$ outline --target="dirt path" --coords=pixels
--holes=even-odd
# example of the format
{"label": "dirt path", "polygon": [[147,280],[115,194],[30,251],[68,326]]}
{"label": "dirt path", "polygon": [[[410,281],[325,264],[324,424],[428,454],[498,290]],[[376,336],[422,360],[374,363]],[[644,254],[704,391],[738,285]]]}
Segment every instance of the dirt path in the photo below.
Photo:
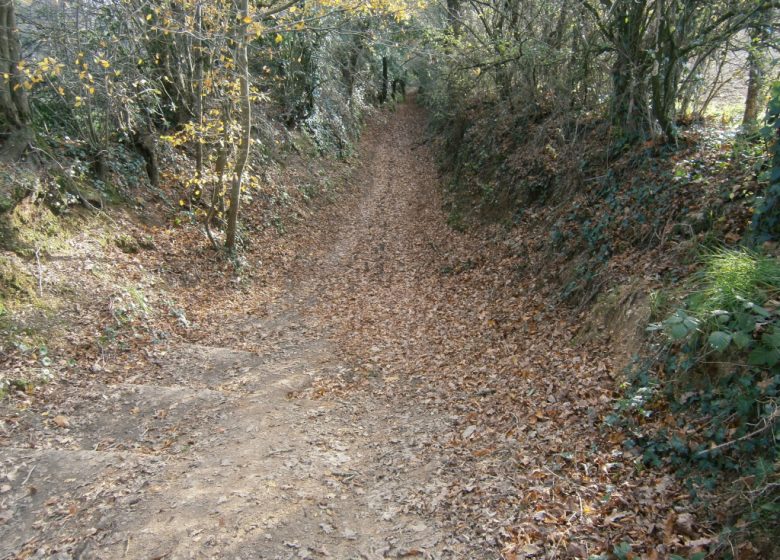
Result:
{"label": "dirt path", "polygon": [[[398,298],[411,298],[420,261],[419,249],[436,255],[437,237],[448,233],[437,211],[435,173],[430,152],[418,144],[422,135],[422,112],[413,105],[403,105],[385,124],[367,132],[361,202],[345,213],[341,227],[315,249],[288,293],[265,317],[241,317],[227,323],[231,335],[242,342],[234,346],[178,345],[155,349],[156,371],[139,371],[120,385],[62,386],[71,408],[47,415],[24,414],[3,434],[0,464],[0,557],[50,558],[489,558],[497,556],[469,543],[453,524],[425,514],[436,509],[445,489],[438,475],[447,465],[420,451],[452,426],[452,418],[365,392],[321,398],[322,388],[307,389],[315,379],[321,385],[337,379],[341,384],[366,373],[345,360],[344,330],[355,317],[345,298],[371,298],[375,289],[392,287]],[[399,381],[387,372],[367,372],[372,384],[383,386]]]}

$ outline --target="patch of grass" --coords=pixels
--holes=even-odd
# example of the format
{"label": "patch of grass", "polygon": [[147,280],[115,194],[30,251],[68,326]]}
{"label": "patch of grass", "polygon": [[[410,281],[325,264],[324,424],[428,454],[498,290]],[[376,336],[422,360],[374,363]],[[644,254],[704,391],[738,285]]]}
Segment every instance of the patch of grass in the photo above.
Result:
{"label": "patch of grass", "polygon": [[6,215],[3,226],[5,239],[3,243],[4,247],[22,256],[32,256],[37,249],[52,253],[65,248],[66,234],[58,217],[45,205],[26,198],[15,206],[13,210]]}
{"label": "patch of grass", "polygon": [[28,301],[36,299],[36,283],[34,278],[21,269],[18,262],[18,258],[12,255],[12,257],[0,256],[0,301],[3,301],[1,309],[5,309],[5,306],[9,301],[22,300]]}
{"label": "patch of grass", "polygon": [[761,305],[780,291],[780,262],[775,258],[744,249],[721,249],[704,256],[704,267],[699,276],[704,288],[691,297],[689,307],[690,313],[700,317],[705,316],[719,310],[730,311],[743,306],[745,301]]}
{"label": "patch of grass", "polygon": [[704,117],[718,121],[723,126],[734,126],[740,123],[744,112],[744,102],[741,99],[737,102],[725,100],[718,103],[712,103],[705,112]]}
{"label": "patch of grass", "polygon": [[671,296],[669,292],[664,290],[653,290],[648,297],[648,302],[650,310],[650,321],[658,321],[667,314],[670,309],[671,301]]}

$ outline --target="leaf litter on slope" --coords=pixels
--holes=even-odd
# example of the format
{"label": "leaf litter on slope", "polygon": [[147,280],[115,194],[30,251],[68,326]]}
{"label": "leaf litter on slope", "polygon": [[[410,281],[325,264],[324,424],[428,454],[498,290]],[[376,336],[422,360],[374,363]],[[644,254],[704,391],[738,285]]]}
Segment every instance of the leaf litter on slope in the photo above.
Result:
{"label": "leaf litter on slope", "polygon": [[371,184],[358,210],[345,211],[343,243],[352,249],[336,266],[322,264],[322,290],[314,308],[323,330],[332,329],[340,350],[354,369],[345,376],[319,379],[310,393],[318,396],[367,394],[402,408],[443,411],[452,419],[451,429],[433,436],[422,452],[430,458],[443,458],[446,467],[435,473],[446,489],[435,497],[420,488],[417,505],[426,514],[446,517],[469,538],[483,542],[508,558],[586,558],[629,542],[632,552],[652,559],[703,550],[712,535],[695,521],[688,495],[668,472],[643,470],[638,456],[622,446],[626,435],[603,424],[618,395],[615,369],[608,347],[576,347],[572,340],[577,327],[573,312],[553,306],[531,280],[516,273],[524,260],[511,250],[507,234],[497,228],[469,233],[454,232],[445,223],[431,149],[417,144],[424,120],[418,109],[403,107],[389,127],[364,134],[364,182]]}

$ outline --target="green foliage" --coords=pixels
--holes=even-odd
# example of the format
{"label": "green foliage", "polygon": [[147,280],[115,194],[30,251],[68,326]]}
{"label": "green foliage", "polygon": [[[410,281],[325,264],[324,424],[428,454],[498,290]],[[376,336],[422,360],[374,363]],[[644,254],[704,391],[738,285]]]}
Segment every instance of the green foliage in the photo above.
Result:
{"label": "green foliage", "polygon": [[667,312],[671,301],[671,298],[668,292],[664,290],[655,290],[648,295],[648,302],[650,310],[650,320],[655,321],[659,320],[663,314]]}
{"label": "green foliage", "polygon": [[[746,528],[780,522],[780,513],[777,509],[780,448],[774,429],[779,418],[780,380],[780,264],[776,258],[743,249],[721,249],[704,256],[702,270],[694,279],[693,290],[681,306],[647,330],[663,333],[663,344],[653,357],[635,364],[628,394],[612,422],[624,420],[636,436],[626,443],[630,446],[639,445],[645,463],[653,466],[672,465],[685,479],[693,495],[702,494],[739,476],[749,491],[734,498],[733,519]],[[640,426],[642,419],[662,407],[662,401],[674,413],[668,424],[652,433],[645,433]]]}
{"label": "green foliage", "polygon": [[770,300],[773,306],[778,303],[772,299],[780,294],[780,264],[776,258],[745,250],[722,249],[705,256],[703,270],[697,275],[701,288],[689,296],[686,309],[678,309],[662,322],[651,325],[650,330],[662,330],[672,342],[679,343],[685,342],[688,348],[703,353],[702,358],[712,351],[722,353],[730,349],[747,355],[747,364],[773,366],[780,360],[780,323],[775,324],[777,313],[774,307],[763,307]]}
{"label": "green foliage", "polygon": [[764,195],[757,199],[757,208],[752,221],[752,234],[755,242],[773,241],[780,239],[780,82],[776,82],[772,85],[770,98],[766,118],[766,125],[762,130],[762,134],[768,143],[771,160],[771,166],[769,180],[769,186]]}
{"label": "green foliage", "polygon": [[464,232],[466,229],[466,227],[463,214],[460,208],[453,207],[447,216],[447,223],[450,227],[456,231],[460,232]]}
{"label": "green foliage", "polygon": [[718,310],[735,310],[744,306],[745,302],[764,302],[775,293],[780,285],[780,265],[776,258],[763,255],[754,251],[742,250],[721,249],[704,256],[704,267],[700,275],[703,288],[691,298],[690,308],[693,315],[702,316],[714,313]]}

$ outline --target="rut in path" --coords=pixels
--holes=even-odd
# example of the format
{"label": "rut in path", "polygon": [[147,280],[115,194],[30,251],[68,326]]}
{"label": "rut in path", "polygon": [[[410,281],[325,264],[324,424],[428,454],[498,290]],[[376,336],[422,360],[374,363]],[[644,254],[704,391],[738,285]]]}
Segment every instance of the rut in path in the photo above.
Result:
{"label": "rut in path", "polygon": [[12,432],[3,436],[1,471],[9,482],[0,497],[0,557],[81,558],[491,558],[497,555],[473,547],[452,527],[424,513],[434,510],[443,489],[435,474],[447,465],[422,458],[419,450],[448,427],[449,420],[423,409],[414,409],[356,393],[342,399],[309,399],[296,397],[312,380],[350,370],[340,358],[323,314],[338,314],[344,300],[331,299],[333,294],[370,292],[376,285],[397,286],[399,299],[414,288],[416,269],[426,264],[406,257],[411,247],[436,247],[436,238],[447,233],[436,207],[436,178],[429,150],[421,145],[423,113],[412,104],[401,106],[383,126],[367,133],[360,201],[346,216],[342,226],[322,244],[286,297],[266,317],[237,318],[230,328],[260,351],[252,352],[209,345],[177,345],[158,352],[156,372],[140,372],[121,385],[62,387],[73,394],[65,430],[33,415],[23,416]]}

